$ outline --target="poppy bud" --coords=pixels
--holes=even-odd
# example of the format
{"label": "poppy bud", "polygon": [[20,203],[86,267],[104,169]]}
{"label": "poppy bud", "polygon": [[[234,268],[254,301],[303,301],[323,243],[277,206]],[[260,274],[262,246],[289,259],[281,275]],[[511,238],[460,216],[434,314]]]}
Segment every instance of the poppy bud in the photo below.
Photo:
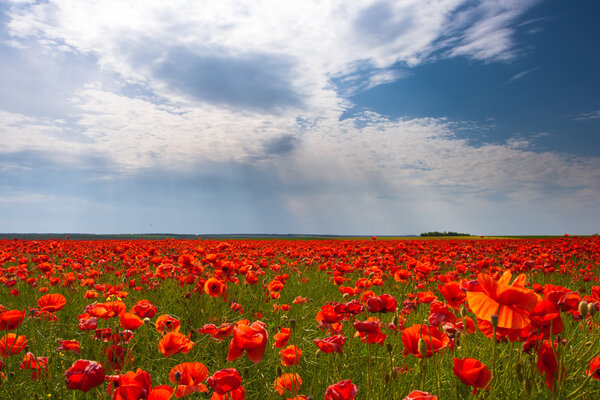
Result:
{"label": "poppy bud", "polygon": [[493,314],[490,318],[490,320],[491,324],[494,329],[497,328],[498,324],[498,314]]}
{"label": "poppy bud", "polygon": [[175,381],[178,383],[181,380],[182,374],[180,371],[176,371],[174,374]]}
{"label": "poppy bud", "polygon": [[386,348],[389,354],[390,352],[391,354],[393,347],[391,343],[387,343]]}
{"label": "poppy bud", "polygon": [[281,376],[283,373],[281,366],[278,365],[276,369],[276,374],[277,376]]}
{"label": "poppy bud", "polygon": [[143,319],[143,323],[146,324],[150,322],[151,322],[150,318],[146,317]]}
{"label": "poppy bud", "polygon": [[580,301],[579,305],[578,306],[578,310],[582,317],[584,317],[588,314],[589,310],[589,304],[585,301]]}
{"label": "poppy bud", "polygon": [[393,320],[392,323],[394,326],[398,326],[398,315],[395,315]]}
{"label": "poppy bud", "polygon": [[421,357],[425,358],[427,356],[428,348],[427,350],[427,345],[424,339],[422,338],[420,338],[418,342],[418,351],[421,356]]}
{"label": "poppy bud", "polygon": [[384,375],[384,381],[386,385],[389,383],[390,378],[390,374],[389,373],[386,373],[385,377]]}
{"label": "poppy bud", "polygon": [[295,328],[296,324],[296,319],[290,319],[289,324],[290,322],[290,326],[292,329]]}
{"label": "poppy bud", "polygon": [[592,316],[594,315],[596,311],[597,303],[587,303],[589,304],[589,308],[588,313]]}

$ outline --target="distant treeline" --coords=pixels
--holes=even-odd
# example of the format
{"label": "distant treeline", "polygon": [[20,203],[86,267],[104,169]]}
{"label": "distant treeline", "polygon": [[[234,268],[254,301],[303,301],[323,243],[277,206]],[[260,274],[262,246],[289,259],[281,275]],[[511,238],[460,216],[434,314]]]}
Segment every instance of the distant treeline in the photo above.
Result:
{"label": "distant treeline", "polygon": [[471,236],[470,234],[466,233],[462,233],[450,231],[449,232],[443,231],[445,232],[432,231],[434,232],[430,232],[422,233],[420,235],[421,237],[438,236]]}

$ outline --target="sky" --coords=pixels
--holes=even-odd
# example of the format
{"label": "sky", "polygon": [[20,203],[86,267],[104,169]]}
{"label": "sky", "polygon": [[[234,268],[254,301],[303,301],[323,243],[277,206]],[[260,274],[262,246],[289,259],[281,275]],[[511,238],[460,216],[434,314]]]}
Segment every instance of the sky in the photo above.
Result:
{"label": "sky", "polygon": [[163,233],[278,233],[362,235],[397,235],[446,230],[482,235],[537,234],[593,234],[600,231],[600,29],[600,1],[523,0],[254,1],[116,0],[0,0],[0,232]]}

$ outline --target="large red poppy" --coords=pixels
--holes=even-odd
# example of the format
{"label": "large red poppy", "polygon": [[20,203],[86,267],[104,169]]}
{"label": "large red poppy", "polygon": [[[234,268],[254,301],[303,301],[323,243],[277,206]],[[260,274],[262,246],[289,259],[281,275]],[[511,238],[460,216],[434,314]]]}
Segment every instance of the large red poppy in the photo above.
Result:
{"label": "large red poppy", "polygon": [[473,395],[477,394],[478,389],[489,389],[492,377],[492,373],[486,366],[476,359],[470,358],[459,359],[453,358],[454,365],[453,370],[454,373],[464,384],[473,386]]}
{"label": "large red poppy", "polygon": [[80,360],[75,361],[71,367],[65,371],[65,381],[68,388],[74,390],[80,390],[84,392],[87,392],[94,387],[101,385],[104,381],[105,376],[105,372],[102,365],[93,361],[80,359]]}
{"label": "large red poppy", "polygon": [[176,397],[179,398],[190,394],[194,392],[208,392],[207,386],[202,383],[207,378],[209,373],[207,367],[203,364],[199,362],[188,362],[179,364],[172,368],[169,374],[169,380],[174,383],[177,383]]}
{"label": "large red poppy", "polygon": [[256,321],[250,325],[247,325],[247,321],[241,321],[233,328],[233,337],[230,343],[227,357],[227,361],[232,361],[238,358],[246,351],[249,359],[255,363],[257,363],[261,361],[264,355],[268,338],[268,334],[266,330],[266,325],[261,321]]}
{"label": "large red poppy", "polygon": [[161,338],[158,346],[159,350],[165,357],[169,357],[175,354],[180,353],[188,353],[195,343],[191,341],[190,342],[189,338],[178,332],[169,332]]}
{"label": "large red poppy", "polygon": [[5,358],[11,355],[17,354],[23,350],[24,350],[27,345],[27,340],[25,335],[18,336],[14,333],[9,333],[0,338],[0,356]]}
{"label": "large red poppy", "polygon": [[347,379],[332,385],[328,387],[325,393],[325,400],[351,400],[355,399],[357,392],[357,386],[352,383],[350,379]]}
{"label": "large red poppy", "polygon": [[0,330],[6,331],[11,330],[18,328],[21,324],[23,320],[25,315],[25,311],[17,310],[8,310],[10,311],[5,311],[0,314]]}
{"label": "large red poppy", "polygon": [[528,315],[533,309],[538,301],[538,295],[533,291],[523,287],[526,278],[524,274],[519,275],[511,285],[510,282],[512,275],[511,271],[505,271],[497,282],[490,275],[482,273],[478,274],[478,282],[483,291],[479,292],[467,291],[467,300],[471,309],[479,319],[489,321],[494,314],[498,315],[498,322],[497,327],[501,328],[516,329],[521,329],[525,327],[529,324],[529,319]]}
{"label": "large red poppy", "polygon": [[66,299],[63,295],[59,294],[47,294],[38,299],[37,303],[40,308],[40,311],[49,313],[53,313],[62,309],[66,304]]}
{"label": "large red poppy", "polygon": [[423,339],[426,345],[427,349],[426,357],[431,357],[433,354],[450,345],[450,340],[448,336],[437,327],[417,324],[405,329],[402,334],[402,340],[405,349],[405,353],[409,353],[421,358],[423,358],[419,351],[419,339]]}

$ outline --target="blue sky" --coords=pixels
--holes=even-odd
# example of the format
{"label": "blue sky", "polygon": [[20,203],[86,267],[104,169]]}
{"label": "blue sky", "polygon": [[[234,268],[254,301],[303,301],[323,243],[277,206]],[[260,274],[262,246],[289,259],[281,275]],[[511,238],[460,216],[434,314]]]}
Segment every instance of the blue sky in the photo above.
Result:
{"label": "blue sky", "polygon": [[482,234],[588,234],[600,231],[600,53],[597,2],[421,0],[344,2],[221,1],[217,4],[185,1],[51,1],[0,0],[0,182],[0,232],[179,233],[309,233],[387,235],[449,230]]}

